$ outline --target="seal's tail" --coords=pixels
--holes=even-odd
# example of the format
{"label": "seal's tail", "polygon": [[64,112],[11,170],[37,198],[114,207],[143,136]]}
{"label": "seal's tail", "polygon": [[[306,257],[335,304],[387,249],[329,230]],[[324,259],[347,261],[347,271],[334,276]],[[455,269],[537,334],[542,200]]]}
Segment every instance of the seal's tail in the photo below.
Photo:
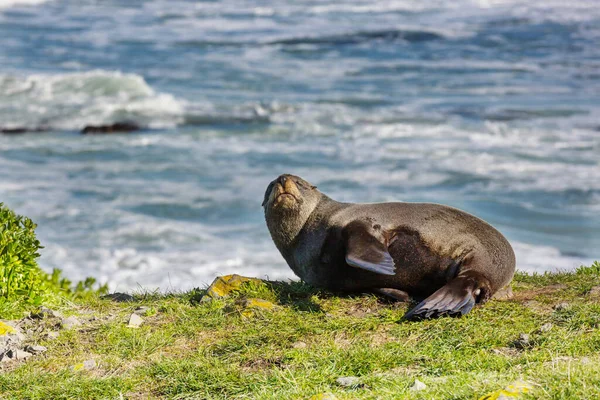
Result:
{"label": "seal's tail", "polygon": [[422,319],[433,318],[441,316],[461,316],[467,314],[474,306],[478,302],[485,300],[489,295],[489,284],[488,280],[476,272],[470,271],[463,275],[460,275],[450,281],[407,313],[404,317],[406,319]]}

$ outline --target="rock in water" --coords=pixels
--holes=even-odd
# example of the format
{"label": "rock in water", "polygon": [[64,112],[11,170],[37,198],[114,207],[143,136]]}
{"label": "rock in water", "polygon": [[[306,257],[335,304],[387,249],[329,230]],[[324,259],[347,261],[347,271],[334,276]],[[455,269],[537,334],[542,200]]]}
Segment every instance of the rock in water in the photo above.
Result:
{"label": "rock in water", "polygon": [[81,133],[84,134],[101,134],[124,133],[136,131],[142,129],[137,124],[126,122],[117,122],[117,123],[106,125],[89,125],[85,126]]}

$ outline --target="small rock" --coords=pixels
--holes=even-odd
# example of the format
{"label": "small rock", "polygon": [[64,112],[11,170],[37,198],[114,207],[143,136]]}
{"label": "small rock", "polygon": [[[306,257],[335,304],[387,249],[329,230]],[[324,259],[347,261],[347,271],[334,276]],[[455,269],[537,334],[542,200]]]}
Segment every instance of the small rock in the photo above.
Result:
{"label": "small rock", "polygon": [[29,345],[25,347],[25,350],[33,354],[39,354],[47,351],[47,349],[45,346],[39,345]]}
{"label": "small rock", "polygon": [[13,347],[18,347],[25,337],[21,331],[18,327],[18,322],[14,321],[0,321],[0,347],[10,348]]}
{"label": "small rock", "polygon": [[108,299],[117,302],[127,302],[134,301],[134,297],[128,294],[124,293],[115,292],[115,293],[108,294],[101,296],[101,299]]}
{"label": "small rock", "polygon": [[92,358],[81,363],[75,364],[69,368],[73,371],[90,370],[96,367],[96,362]]}
{"label": "small rock", "polygon": [[559,311],[566,310],[570,308],[570,304],[566,302],[562,302],[555,305],[554,305],[553,309],[557,311]]}
{"label": "small rock", "polygon": [[65,329],[70,329],[77,326],[81,325],[81,323],[78,318],[74,316],[69,316],[71,317],[63,318],[61,321],[61,327]]}
{"label": "small rock", "polygon": [[31,318],[37,319],[54,318],[63,318],[63,315],[59,312],[53,310],[47,307],[43,306],[41,306],[37,311],[33,312],[30,314]]}
{"label": "small rock", "polygon": [[336,379],[336,383],[341,386],[355,388],[363,386],[361,382],[359,377],[349,376],[351,377],[340,377]]}
{"label": "small rock", "polygon": [[307,347],[307,344],[305,342],[299,341],[292,344],[292,347],[296,349],[303,349]]}
{"label": "small rock", "polygon": [[415,381],[413,385],[410,389],[412,391],[421,391],[426,389],[427,387],[427,385],[419,380],[417,379],[415,379]]}
{"label": "small rock", "polygon": [[138,306],[134,311],[134,313],[140,316],[145,316],[148,312],[150,309],[150,307],[144,306]]}
{"label": "small rock", "polygon": [[46,338],[50,340],[53,340],[58,338],[59,336],[59,332],[55,331],[51,331],[47,333],[46,334]]}
{"label": "small rock", "polygon": [[212,299],[227,297],[232,292],[239,289],[246,282],[262,282],[258,279],[245,277],[235,274],[231,274],[233,275],[218,276],[207,289],[206,292],[201,301],[209,301]]}
{"label": "small rock", "polygon": [[600,297],[600,286],[595,286],[591,288],[588,294],[592,297]]}
{"label": "small rock", "polygon": [[138,314],[134,313],[133,312],[130,316],[129,321],[127,326],[133,328],[138,328],[144,321]]}
{"label": "small rock", "polygon": [[539,332],[542,333],[548,332],[553,328],[553,324],[551,323],[545,323],[539,328]]}
{"label": "small rock", "polygon": [[6,354],[9,359],[17,361],[20,360],[24,360],[32,356],[33,354],[23,350],[17,349],[15,350],[9,350]]}
{"label": "small rock", "polygon": [[492,297],[493,299],[498,300],[508,300],[513,298],[514,296],[512,289],[513,288],[509,285],[497,291]]}
{"label": "small rock", "polygon": [[528,347],[530,347],[531,344],[529,334],[521,333],[518,339],[513,342],[513,346],[516,348],[520,349],[524,349]]}

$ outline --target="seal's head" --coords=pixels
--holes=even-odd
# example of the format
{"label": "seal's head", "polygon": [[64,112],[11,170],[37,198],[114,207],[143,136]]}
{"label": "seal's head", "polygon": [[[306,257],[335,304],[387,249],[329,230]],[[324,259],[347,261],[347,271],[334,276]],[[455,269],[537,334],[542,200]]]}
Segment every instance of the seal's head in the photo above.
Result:
{"label": "seal's head", "polygon": [[300,231],[321,199],[322,195],[314,186],[300,177],[288,174],[283,174],[269,184],[265,193],[262,205],[264,208],[266,222],[272,237],[278,247],[292,241]]}

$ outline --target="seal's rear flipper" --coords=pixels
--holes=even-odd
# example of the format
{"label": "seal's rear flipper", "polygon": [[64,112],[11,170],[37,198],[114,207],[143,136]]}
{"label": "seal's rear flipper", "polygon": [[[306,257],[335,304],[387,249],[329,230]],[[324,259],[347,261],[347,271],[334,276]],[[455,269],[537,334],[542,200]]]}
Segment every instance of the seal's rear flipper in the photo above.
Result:
{"label": "seal's rear flipper", "polygon": [[482,293],[488,286],[487,280],[477,274],[473,274],[468,276],[460,276],[453,279],[419,304],[404,316],[405,319],[422,319],[433,318],[441,316],[459,316],[467,314],[474,306],[479,299],[484,297]]}

